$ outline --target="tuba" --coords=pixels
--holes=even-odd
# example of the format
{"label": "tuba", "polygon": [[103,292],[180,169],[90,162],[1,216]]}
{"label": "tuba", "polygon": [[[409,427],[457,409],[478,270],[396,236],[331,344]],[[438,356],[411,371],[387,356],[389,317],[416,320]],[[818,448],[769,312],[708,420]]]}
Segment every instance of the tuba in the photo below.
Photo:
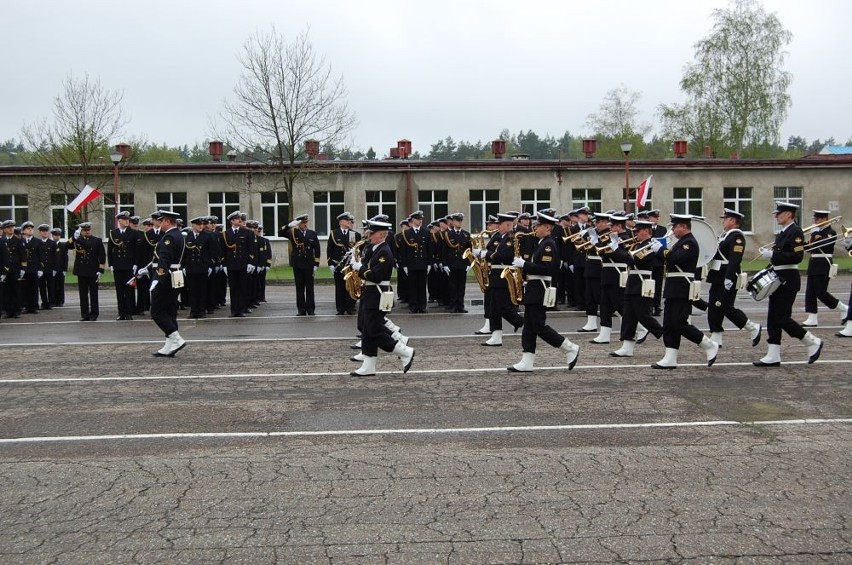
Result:
{"label": "tuba", "polygon": [[[487,261],[483,258],[476,256],[471,249],[466,249],[463,254],[463,258],[469,261],[480,289],[484,294],[487,290],[489,285],[489,275],[490,267]],[[478,250],[484,249],[486,245],[486,239],[493,234],[495,230],[483,230],[473,238],[473,249]]]}
{"label": "tuba", "polygon": [[[507,267],[502,270],[500,277],[507,281],[511,304],[518,306],[523,303],[523,285],[524,283],[522,269],[517,267]],[[521,239],[524,237],[536,236],[534,233],[515,232],[514,235],[514,254],[515,258],[521,257]]]}
{"label": "tuba", "polygon": [[[362,290],[362,282],[358,272],[353,269],[351,265],[347,262],[342,270],[345,287],[348,293],[352,299],[357,300],[361,298]],[[370,240],[364,238],[354,244],[348,253],[357,262],[361,261],[359,251],[360,247]]]}

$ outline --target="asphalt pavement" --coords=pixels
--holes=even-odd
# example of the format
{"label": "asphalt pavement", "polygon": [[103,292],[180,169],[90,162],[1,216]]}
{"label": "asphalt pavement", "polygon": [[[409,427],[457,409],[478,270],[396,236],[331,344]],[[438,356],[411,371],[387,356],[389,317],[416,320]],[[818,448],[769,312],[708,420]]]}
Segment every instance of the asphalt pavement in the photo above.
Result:
{"label": "asphalt pavement", "polygon": [[[590,345],[592,335],[575,332],[586,320],[580,311],[551,312],[550,325],[582,346],[578,365],[569,373],[563,353],[539,342],[535,372],[516,375],[505,370],[521,357],[520,335],[506,332],[503,348],[481,347],[482,306],[471,303],[468,314],[409,314],[400,304],[391,315],[417,351],[412,370],[403,376],[398,358],[381,353],[376,378],[351,378],[355,317],[335,315],[331,287],[318,287],[317,317],[296,317],[292,286],[271,286],[267,302],[245,319],[216,315],[204,320],[179,320],[188,346],[171,360],[151,356],[164,339],[149,318],[116,322],[113,291],[103,289],[100,319],[81,323],[72,288],[66,307],[0,322],[0,524],[0,562],[9,563],[296,563],[558,563],[575,562],[852,563],[852,424],[849,340],[833,336],[840,327],[838,314],[821,310],[819,327],[812,331],[827,342],[819,362],[808,366],[804,345],[784,336],[781,369],[756,369],[750,363],[765,354],[765,339],[754,349],[744,331],[728,331],[716,365],[706,368],[703,351],[685,341],[676,371],[655,371],[649,365],[663,356],[663,344],[650,337],[629,360],[608,356],[619,344]],[[742,293],[738,302],[755,321],[765,321],[766,305]],[[831,289],[846,302],[852,277],[833,279]],[[706,319],[696,312],[695,323],[706,332]],[[480,291],[471,284],[467,296],[478,300]]]}

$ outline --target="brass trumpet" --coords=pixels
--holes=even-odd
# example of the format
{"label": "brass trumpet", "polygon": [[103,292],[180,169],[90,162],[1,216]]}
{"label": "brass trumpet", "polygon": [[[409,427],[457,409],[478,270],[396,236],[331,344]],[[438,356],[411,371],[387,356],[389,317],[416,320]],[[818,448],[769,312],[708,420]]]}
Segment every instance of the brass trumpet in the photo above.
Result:
{"label": "brass trumpet", "polygon": [[[622,240],[618,243],[626,249],[630,249],[637,243],[637,239],[635,236],[628,239]],[[596,246],[595,248],[598,254],[604,254],[611,253],[613,250],[608,244],[603,246]],[[612,238],[607,237],[607,241]]]}
{"label": "brass trumpet", "polygon": [[[578,251],[585,252],[589,251],[593,248],[596,247],[596,243],[589,240],[583,240],[583,242],[579,244],[575,244],[575,246]],[[609,230],[598,236],[598,243],[609,242],[610,232]]]}
{"label": "brass trumpet", "polygon": [[577,233],[568,235],[563,235],[562,238],[563,242],[570,242],[576,244],[582,241],[586,234],[589,228],[578,231]]}
{"label": "brass trumpet", "polygon": [[633,249],[629,251],[631,257],[637,260],[641,260],[653,253],[652,249],[653,241],[656,240],[663,239],[667,240],[667,244],[670,244],[670,240],[675,237],[673,233],[670,229],[662,238],[651,238],[643,245],[637,249]]}

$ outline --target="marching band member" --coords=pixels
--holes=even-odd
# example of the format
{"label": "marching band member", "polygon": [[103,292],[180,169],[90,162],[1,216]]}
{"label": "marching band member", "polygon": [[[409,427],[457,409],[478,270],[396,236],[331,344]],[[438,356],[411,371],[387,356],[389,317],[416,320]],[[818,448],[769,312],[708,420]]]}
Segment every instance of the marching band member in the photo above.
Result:
{"label": "marching band member", "polygon": [[[624,301],[620,333],[622,345],[618,350],[609,353],[614,357],[632,357],[636,343],[642,343],[650,331],[657,339],[663,336],[663,328],[651,312],[652,297],[643,295],[643,285],[647,281],[653,285],[652,271],[660,261],[656,254],[648,249],[646,253],[633,255],[622,246],[612,252],[618,261],[629,265],[627,284],[624,290]],[[651,236],[654,224],[648,221],[637,220],[634,227],[637,244],[633,248],[638,250],[643,246],[650,246]],[[644,332],[637,329],[645,327]]]}
{"label": "marching band member", "polygon": [[398,356],[402,363],[403,373],[407,373],[413,362],[415,350],[390,336],[387,330],[385,312],[380,309],[381,292],[390,290],[390,282],[394,264],[393,254],[389,245],[386,241],[388,230],[392,227],[391,223],[368,220],[369,237],[369,256],[366,249],[362,263],[352,260],[351,265],[359,274],[364,285],[361,301],[363,312],[363,324],[361,348],[364,357],[362,366],[349,374],[358,377],[375,375],[378,348]]}
{"label": "marching band member", "polygon": [[[586,254],[582,252],[574,245],[573,261],[569,268],[573,271],[575,309],[581,311],[586,311],[585,300],[585,278]],[[581,232],[586,233],[590,229],[589,218],[590,209],[586,205],[573,211],[572,215],[576,215],[576,224],[571,229],[571,235]]]}
{"label": "marching band member", "polygon": [[726,317],[739,328],[749,330],[753,347],[759,343],[761,334],[761,325],[751,321],[742,310],[736,308],[734,304],[737,293],[737,281],[741,272],[741,263],[745,248],[745,238],[739,226],[744,215],[734,210],[725,208],[722,217],[724,231],[719,238],[718,249],[708,268],[707,281],[710,285],[707,315],[712,340],[720,346],[722,345],[723,321]]}
{"label": "marching band member", "polygon": [[627,270],[627,264],[619,259],[613,252],[620,248],[621,235],[625,234],[627,217],[619,214],[612,214],[610,218],[610,230],[607,242],[602,242],[597,253],[601,258],[602,265],[600,283],[600,333],[589,343],[602,344],[610,343],[612,328],[613,312],[623,313],[624,300],[623,289],[620,285],[620,277],[622,272]]}
{"label": "marching band member", "polygon": [[546,324],[545,292],[552,284],[551,275],[556,245],[551,235],[552,230],[557,221],[554,217],[539,212],[536,216],[533,231],[537,239],[538,243],[530,259],[526,260],[522,257],[515,257],[512,263],[514,267],[521,268],[527,277],[527,281],[525,285],[523,303],[525,307],[522,338],[522,358],[520,362],[507,368],[512,372],[528,372],[533,370],[536,350],[536,341],[539,336],[547,343],[566,352],[569,372],[575,366],[579,353],[579,346],[562,336]]}
{"label": "marching band member", "polygon": [[[847,313],[847,318],[841,322],[845,324],[843,329],[835,334],[838,337],[852,337],[852,320],[849,319],[848,310]],[[852,237],[845,239],[844,246],[847,251],[852,251]],[[849,300],[852,304],[852,290],[850,290],[850,298]]]}
{"label": "marching band member", "polygon": [[818,300],[826,306],[841,313],[842,320],[847,319],[847,306],[831,294],[828,289],[833,263],[833,251],[837,238],[837,234],[828,221],[830,212],[826,210],[813,210],[813,218],[814,224],[827,223],[823,228],[814,227],[809,232],[808,251],[811,255],[807,271],[807,279],[805,295],[805,310],[808,318],[801,324],[805,327],[816,327],[818,323]]}
{"label": "marching band member", "polygon": [[[484,291],[483,299],[485,323],[482,328],[478,329],[475,333],[475,335],[486,335],[491,333],[490,324],[491,296],[491,291],[490,286]],[[498,226],[498,218],[494,215],[489,215],[486,220],[485,231],[491,232],[496,235]],[[484,257],[484,249],[479,251],[477,257],[481,256]],[[486,243],[485,249],[487,249],[487,245]]]}
{"label": "marching band member", "polygon": [[491,337],[480,345],[487,346],[502,346],[502,324],[503,318],[513,326],[515,331],[523,325],[523,320],[511,303],[507,280],[501,278],[502,270],[507,267],[511,267],[515,255],[514,246],[513,224],[516,217],[508,213],[499,213],[497,217],[498,221],[497,230],[484,249],[478,254],[490,263],[489,280],[489,288],[491,295],[489,326]]}
{"label": "marching band member", "polygon": [[782,330],[792,337],[798,339],[807,347],[808,363],[813,363],[819,358],[824,342],[806,330],[792,318],[792,308],[797,294],[801,287],[801,278],[798,267],[804,256],[804,235],[801,228],[795,222],[796,211],[800,206],[787,202],[776,202],[776,207],[773,213],[781,230],[775,237],[774,247],[761,250],[761,256],[769,260],[778,276],[784,283],[770,296],[767,316],[768,350],[767,355],[752,364],[759,367],[780,367],[780,347]]}
{"label": "marching band member", "polygon": [[691,294],[691,284],[694,279],[699,256],[699,250],[697,241],[691,232],[691,215],[670,214],[672,225],[671,229],[677,241],[669,249],[663,249],[660,240],[654,240],[651,247],[666,266],[666,281],[664,293],[663,336],[665,347],[665,356],[660,360],[650,366],[655,369],[676,369],[681,339],[683,336],[705,350],[708,368],[714,364],[720,347],[707,337],[697,328],[688,322],[692,307]]}
{"label": "marching band member", "polygon": [[596,253],[594,246],[599,245],[599,238],[609,229],[609,213],[594,213],[594,225],[587,233],[588,241],[593,245],[584,254],[586,259],[583,277],[585,293],[584,300],[586,308],[587,323],[576,331],[580,332],[593,332],[598,331],[598,309],[601,299],[601,288],[602,258]]}
{"label": "marching band member", "polygon": [[[662,307],[663,287],[665,268],[662,262],[658,266],[654,267],[652,274],[655,284],[655,295],[652,304],[652,308],[651,315],[658,316],[662,314]],[[653,225],[651,236],[653,238],[660,238],[665,237],[667,231],[666,227],[659,225],[660,210],[653,209],[647,212],[647,218]]]}

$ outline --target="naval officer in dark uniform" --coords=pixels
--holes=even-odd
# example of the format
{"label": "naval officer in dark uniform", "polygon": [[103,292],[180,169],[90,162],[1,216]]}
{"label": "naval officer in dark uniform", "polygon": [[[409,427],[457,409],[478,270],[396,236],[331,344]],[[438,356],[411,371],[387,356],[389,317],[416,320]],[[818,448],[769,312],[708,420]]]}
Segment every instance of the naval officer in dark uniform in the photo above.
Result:
{"label": "naval officer in dark uniform", "polygon": [[99,315],[98,282],[106,267],[106,255],[102,239],[91,235],[92,225],[88,221],[79,225],[69,243],[75,252],[75,257],[73,273],[78,279],[81,315],[81,321],[96,321]]}
{"label": "naval officer in dark uniform", "polygon": [[290,241],[290,264],[293,270],[297,302],[297,316],[315,315],[315,274],[320,262],[321,249],[318,237],[315,231],[308,228],[308,215],[304,214],[297,217],[282,229],[282,235]]}
{"label": "naval officer in dark uniform", "polygon": [[134,288],[127,284],[136,274],[137,267],[136,258],[137,232],[129,228],[130,212],[124,211],[115,216],[118,226],[109,232],[107,250],[107,256],[110,268],[113,273],[116,293],[118,312],[117,320],[132,320],[134,305]]}
{"label": "naval officer in dark uniform", "polygon": [[248,268],[254,259],[253,254],[256,245],[254,232],[242,226],[242,214],[239,210],[228,215],[227,219],[230,225],[221,231],[224,255],[223,269],[228,278],[228,285],[230,297],[230,307],[231,317],[244,317],[248,311],[247,297],[248,299],[247,278]]}
{"label": "naval officer in dark uniform", "polygon": [[184,236],[177,227],[178,213],[170,211],[159,211],[162,235],[156,246],[152,267],[153,273],[151,283],[151,318],[167,337],[163,347],[153,355],[160,357],[172,357],[187,344],[178,332],[177,314],[178,310],[178,296],[180,288],[173,286],[173,272],[179,272],[185,249]]}
{"label": "naval officer in dark uniform", "polygon": [[356,314],[356,302],[347,291],[342,270],[345,266],[341,262],[350,249],[361,239],[361,234],[354,229],[354,217],[350,212],[346,211],[337,216],[338,227],[333,230],[329,236],[327,244],[327,260],[334,278],[335,290],[335,305],[337,315]]}

